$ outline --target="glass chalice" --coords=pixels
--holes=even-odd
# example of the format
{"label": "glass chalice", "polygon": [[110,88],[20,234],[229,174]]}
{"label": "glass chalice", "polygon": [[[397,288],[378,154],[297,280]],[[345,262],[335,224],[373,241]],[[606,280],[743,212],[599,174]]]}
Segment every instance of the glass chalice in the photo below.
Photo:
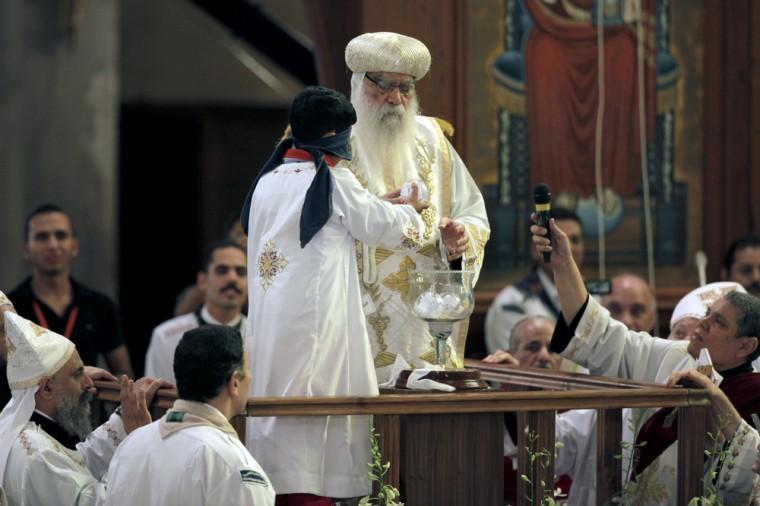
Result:
{"label": "glass chalice", "polygon": [[431,335],[435,338],[436,350],[436,364],[445,369],[447,341],[452,332],[454,323],[468,318],[473,310],[474,304],[472,288],[475,273],[471,271],[444,271],[414,271],[409,274],[409,281],[408,304],[415,316],[427,322]]}

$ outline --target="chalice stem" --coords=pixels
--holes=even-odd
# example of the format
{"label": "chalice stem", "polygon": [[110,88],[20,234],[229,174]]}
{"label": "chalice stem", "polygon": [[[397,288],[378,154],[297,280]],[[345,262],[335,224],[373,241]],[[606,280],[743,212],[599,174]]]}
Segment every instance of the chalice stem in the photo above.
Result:
{"label": "chalice stem", "polygon": [[453,329],[453,322],[449,321],[429,321],[429,327],[430,331],[435,340],[436,352],[436,363],[444,369],[446,365],[446,356],[447,340],[451,334]]}
{"label": "chalice stem", "polygon": [[436,363],[444,369],[446,365],[446,353],[447,337],[440,338],[436,336],[435,340],[436,342]]}

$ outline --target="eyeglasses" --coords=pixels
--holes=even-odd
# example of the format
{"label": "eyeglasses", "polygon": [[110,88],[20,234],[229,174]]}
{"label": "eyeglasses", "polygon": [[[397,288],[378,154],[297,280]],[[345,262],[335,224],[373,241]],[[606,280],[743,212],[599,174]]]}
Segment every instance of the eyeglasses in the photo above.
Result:
{"label": "eyeglasses", "polygon": [[374,77],[367,73],[365,75],[366,79],[372,83],[384,94],[390,93],[397,88],[401,95],[407,96],[413,92],[415,88],[415,80],[413,79],[401,82],[392,82],[378,77]]}

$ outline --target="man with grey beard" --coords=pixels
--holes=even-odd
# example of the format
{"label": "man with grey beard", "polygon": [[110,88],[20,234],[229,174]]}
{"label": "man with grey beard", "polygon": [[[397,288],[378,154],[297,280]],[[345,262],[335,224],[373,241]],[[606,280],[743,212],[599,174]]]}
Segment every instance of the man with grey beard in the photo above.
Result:
{"label": "man with grey beard", "polygon": [[119,443],[135,428],[150,423],[151,417],[147,408],[154,394],[163,382],[144,378],[135,383],[124,375],[121,380],[121,408],[104,424],[92,432],[89,403],[96,389],[73,343],[64,337],[10,312],[4,314],[7,352],[7,377],[13,396],[0,414],[0,504],[21,505],[72,504],[78,505],[101,504],[105,497],[105,485],[101,480]]}
{"label": "man with grey beard", "polygon": [[[358,265],[362,282],[363,302],[378,381],[385,382],[398,356],[415,368],[435,359],[434,343],[426,323],[416,318],[407,306],[408,274],[416,270],[458,269],[473,271],[473,285],[482,265],[484,247],[490,233],[483,197],[463,162],[444,135],[444,131],[452,134],[453,130],[445,121],[419,115],[415,83],[429,71],[431,57],[427,47],[419,40],[395,33],[379,32],[360,35],[349,42],[345,52],[346,64],[353,73],[351,80],[351,100],[358,115],[352,137],[353,158],[349,167],[360,182],[374,194],[391,201],[407,196],[414,181],[420,189],[420,198],[430,201],[430,207],[421,213],[426,227],[418,241],[421,246],[406,252],[395,252],[362,244],[357,245]],[[455,325],[447,352],[447,364],[462,367],[467,324],[466,320]]]}

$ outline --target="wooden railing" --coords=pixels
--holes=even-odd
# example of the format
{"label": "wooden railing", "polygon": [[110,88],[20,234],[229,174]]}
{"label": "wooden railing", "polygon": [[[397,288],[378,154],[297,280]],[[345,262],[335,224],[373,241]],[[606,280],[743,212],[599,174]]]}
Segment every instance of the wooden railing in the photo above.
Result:
{"label": "wooden railing", "polygon": [[[657,385],[552,371],[487,364],[469,360],[466,366],[480,369],[485,379],[535,389],[528,391],[505,391],[499,390],[447,393],[417,393],[399,394],[387,393],[374,397],[251,398],[247,404],[246,415],[253,417],[286,416],[373,415],[384,458],[392,463],[387,481],[398,487],[401,481],[402,441],[409,441],[411,423],[403,430],[405,420],[442,417],[454,418],[467,414],[490,414],[488,425],[501,427],[501,412],[518,412],[518,437],[518,455],[525,456],[525,431],[530,429],[542,446],[554,454],[555,417],[558,410],[581,409],[597,409],[597,504],[601,504],[621,490],[622,464],[619,458],[622,429],[621,407],[646,408],[674,407],[679,409],[678,423],[679,439],[690,444],[679,444],[678,467],[679,491],[678,504],[686,504],[690,498],[701,495],[702,487],[706,414],[709,402],[706,390],[679,388],[667,388]],[[518,504],[525,504],[527,497],[541,497],[541,482],[554,483],[553,458],[544,468],[536,462],[533,467],[533,491],[527,490],[522,480],[518,480]],[[164,390],[157,394],[151,407],[160,410],[168,409],[176,398],[176,390]],[[96,382],[101,400],[118,401],[118,383]],[[232,422],[245,442],[245,416],[237,416]],[[529,474],[525,458],[518,458],[519,474]],[[465,444],[475,444],[480,433],[464,434]],[[501,446],[489,453],[488,459],[501,458]],[[502,483],[492,483],[493,490],[502,491]],[[501,460],[489,464],[501,469]],[[461,480],[461,470],[453,481]],[[495,472],[489,479],[502,474]],[[454,437],[447,433],[439,437]],[[406,504],[416,504],[408,498]],[[428,462],[431,467],[439,463]]]}

